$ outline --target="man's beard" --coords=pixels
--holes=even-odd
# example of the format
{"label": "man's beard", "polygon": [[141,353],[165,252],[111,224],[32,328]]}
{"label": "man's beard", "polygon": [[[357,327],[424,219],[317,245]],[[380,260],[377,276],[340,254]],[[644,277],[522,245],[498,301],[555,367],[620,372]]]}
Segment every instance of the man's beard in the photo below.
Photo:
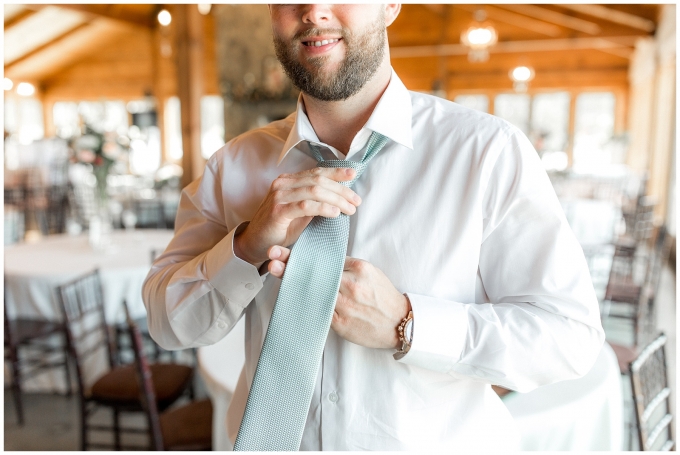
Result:
{"label": "man's beard", "polygon": [[[291,42],[287,42],[275,35],[273,38],[276,55],[293,84],[303,92],[317,99],[324,101],[337,101],[346,99],[356,94],[372,77],[376,73],[382,62],[385,50],[386,32],[384,16],[381,16],[375,23],[374,27],[359,35],[354,35],[345,29],[311,29],[296,35]],[[309,70],[299,62],[296,47],[302,38],[321,35],[323,34],[341,35],[346,47],[346,55],[339,68],[334,73],[324,72],[324,66],[330,60],[328,56],[310,58],[308,61],[314,69]]]}

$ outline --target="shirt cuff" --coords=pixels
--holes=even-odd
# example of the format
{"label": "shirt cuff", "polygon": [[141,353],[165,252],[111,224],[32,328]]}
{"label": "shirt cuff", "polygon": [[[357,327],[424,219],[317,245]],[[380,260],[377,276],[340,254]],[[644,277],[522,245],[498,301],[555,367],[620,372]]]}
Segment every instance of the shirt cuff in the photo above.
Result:
{"label": "shirt cuff", "polygon": [[241,259],[234,254],[233,245],[234,236],[239,233],[247,226],[247,221],[240,224],[219,242],[207,253],[205,261],[206,269],[206,277],[213,287],[226,297],[230,302],[245,308],[263,287],[263,281],[257,267]]}
{"label": "shirt cuff", "polygon": [[399,362],[448,374],[461,357],[463,351],[468,330],[468,318],[465,304],[415,294],[407,293],[413,311],[413,336],[410,350]]}

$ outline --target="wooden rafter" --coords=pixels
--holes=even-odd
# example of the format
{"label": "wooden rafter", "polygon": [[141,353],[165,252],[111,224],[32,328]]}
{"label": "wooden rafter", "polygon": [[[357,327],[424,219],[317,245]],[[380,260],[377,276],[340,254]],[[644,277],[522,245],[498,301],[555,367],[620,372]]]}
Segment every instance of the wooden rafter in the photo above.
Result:
{"label": "wooden rafter", "polygon": [[[112,19],[148,28],[152,28],[156,26],[154,14],[138,14],[122,8],[125,5],[115,4],[55,4],[56,7],[64,8],[81,12],[96,16]],[[47,5],[30,5],[33,7],[41,7]]]}
{"label": "wooden rafter", "polygon": [[80,30],[89,26],[90,22],[89,21],[80,24],[51,39],[50,41],[35,48],[13,61],[6,65],[3,70],[8,71],[13,67],[37,55],[46,49],[55,46],[57,46],[66,39]]}
{"label": "wooden rafter", "polygon": [[557,6],[575,11],[612,22],[616,23],[648,32],[653,32],[656,27],[655,23],[648,19],[628,13],[610,8],[600,5],[570,4],[559,4]]}
{"label": "wooden rafter", "polygon": [[[489,49],[489,53],[511,53],[576,50],[580,49],[613,50],[631,50],[637,37],[613,37],[601,38],[597,37],[517,41],[500,42]],[[427,57],[449,55],[466,55],[469,50],[467,46],[460,44],[445,44],[443,45],[417,46],[395,47],[390,48],[390,57],[395,58]],[[623,52],[615,54],[623,57]]]}
{"label": "wooden rafter", "polygon": [[562,32],[561,28],[553,24],[544,21],[538,20],[493,6],[487,5],[480,7],[472,5],[452,5],[456,7],[473,13],[481,8],[486,11],[488,18],[523,28],[530,31],[544,35],[554,37],[560,36]]}
{"label": "wooden rafter", "polygon": [[26,9],[19,12],[8,19],[4,20],[4,31],[7,32],[11,28],[37,12],[31,9]]}
{"label": "wooden rafter", "polygon": [[563,27],[597,36],[601,31],[600,26],[596,23],[577,18],[538,6],[526,4],[518,5],[502,4],[498,7],[538,19],[553,23]]}

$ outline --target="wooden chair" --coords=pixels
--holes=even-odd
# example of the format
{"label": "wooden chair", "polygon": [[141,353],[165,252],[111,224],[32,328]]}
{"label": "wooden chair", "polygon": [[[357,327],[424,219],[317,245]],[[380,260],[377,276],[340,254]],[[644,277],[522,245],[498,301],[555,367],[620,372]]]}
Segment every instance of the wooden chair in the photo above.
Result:
{"label": "wooden chair", "polygon": [[[631,255],[629,251],[616,248],[604,299],[607,308],[603,313],[605,317],[622,318],[631,320],[633,324],[635,345],[644,344],[645,340],[639,340],[640,335],[649,334],[650,328],[653,332],[653,327],[643,327],[643,324],[653,324],[654,312],[654,302],[658,290],[663,267],[668,260],[673,239],[663,226],[658,229],[651,253],[647,256]],[[622,307],[615,311],[611,311],[612,307]],[[643,295],[643,289],[647,291],[647,295]],[[637,262],[643,260],[643,265]]]}
{"label": "wooden chair", "polygon": [[159,414],[156,404],[156,393],[152,379],[152,372],[145,355],[142,335],[134,320],[130,316],[126,305],[125,308],[134,352],[137,377],[141,392],[141,401],[147,416],[150,440],[153,450],[212,450],[212,423],[213,409],[210,399],[195,401]]}
{"label": "wooden chair", "polygon": [[[24,418],[21,382],[53,368],[63,368],[65,375],[66,393],[71,396],[71,383],[69,375],[68,359],[64,328],[64,325],[59,322],[36,318],[9,318],[7,311],[7,300],[5,297],[4,314],[4,336],[5,360],[9,361],[11,378],[11,388],[19,425],[24,425]],[[55,342],[55,338],[62,340],[61,344]]]}
{"label": "wooden chair", "polygon": [[630,364],[631,379],[640,448],[644,451],[657,450],[666,451],[675,449],[671,425],[674,417],[670,413],[670,396],[671,390],[668,383],[667,368],[665,353],[666,336],[662,334],[641,351],[640,355]]}
{"label": "wooden chair", "polygon": [[[111,448],[110,444],[94,443],[89,441],[89,431],[113,431],[114,442],[112,446],[116,450],[122,450],[121,433],[145,433],[147,430],[136,428],[122,428],[120,424],[120,414],[124,412],[143,412],[143,407],[139,398],[140,390],[137,383],[134,365],[119,366],[114,364],[115,355],[109,328],[106,324],[102,289],[98,270],[94,270],[58,287],[57,292],[66,325],[70,353],[76,368],[79,395],[81,434],[80,450],[91,448]],[[159,409],[164,410],[172,404],[188,389],[193,377],[193,368],[184,365],[170,364],[156,364],[151,366],[152,379],[156,392],[156,403]],[[99,408],[108,408],[113,410],[113,426],[90,424],[89,419]],[[85,376],[83,366],[97,362],[107,371],[91,381]],[[126,445],[127,449],[140,448]]]}

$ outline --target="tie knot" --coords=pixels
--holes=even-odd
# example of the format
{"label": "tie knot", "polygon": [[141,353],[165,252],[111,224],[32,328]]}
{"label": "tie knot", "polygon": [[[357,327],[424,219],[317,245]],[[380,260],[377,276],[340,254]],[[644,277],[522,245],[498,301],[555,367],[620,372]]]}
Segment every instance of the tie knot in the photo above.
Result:
{"label": "tie knot", "polygon": [[368,141],[362,160],[359,162],[351,160],[327,160],[323,158],[319,145],[309,142],[309,146],[311,150],[318,162],[317,167],[330,168],[352,168],[357,171],[355,177],[350,181],[340,183],[346,186],[351,187],[364,171],[367,167],[369,162],[384,146],[388,141],[387,137],[374,131]]}

